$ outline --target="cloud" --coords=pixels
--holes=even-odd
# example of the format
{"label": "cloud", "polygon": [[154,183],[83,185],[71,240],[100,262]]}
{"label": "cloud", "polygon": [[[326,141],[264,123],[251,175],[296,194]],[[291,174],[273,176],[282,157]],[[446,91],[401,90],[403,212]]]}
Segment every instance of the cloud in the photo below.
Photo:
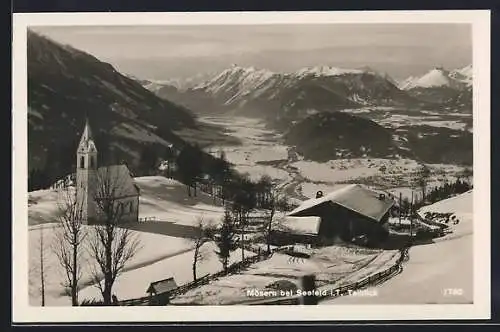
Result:
{"label": "cloud", "polygon": [[69,44],[92,54],[103,60],[113,63],[140,63],[147,66],[149,60],[155,59],[156,64],[162,61],[167,65],[177,62],[180,67],[188,61],[193,67],[186,71],[205,71],[217,64],[242,63],[255,61],[251,65],[267,67],[272,70],[283,70],[318,64],[370,65],[383,63],[384,69],[392,63],[394,67],[389,70],[399,76],[408,72],[404,66],[413,68],[425,66],[430,67],[437,65],[454,68],[457,63],[464,64],[472,62],[472,47],[471,26],[463,24],[316,24],[299,25],[256,25],[224,26],[220,25],[190,26],[123,26],[101,27],[37,27],[39,31],[58,41]]}

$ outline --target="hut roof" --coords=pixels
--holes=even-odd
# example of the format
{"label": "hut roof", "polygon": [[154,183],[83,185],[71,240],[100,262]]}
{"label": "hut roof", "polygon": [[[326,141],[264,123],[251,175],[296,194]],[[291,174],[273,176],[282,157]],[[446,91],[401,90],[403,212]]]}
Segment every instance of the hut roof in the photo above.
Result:
{"label": "hut roof", "polygon": [[146,291],[147,293],[151,293],[160,294],[170,291],[178,287],[173,277],[169,278],[153,282],[150,285]]}

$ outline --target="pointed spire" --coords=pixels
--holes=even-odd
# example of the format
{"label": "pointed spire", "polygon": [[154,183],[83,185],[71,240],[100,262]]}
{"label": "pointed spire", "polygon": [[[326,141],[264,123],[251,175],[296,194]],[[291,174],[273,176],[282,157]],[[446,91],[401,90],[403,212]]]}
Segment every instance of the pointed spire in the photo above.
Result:
{"label": "pointed spire", "polygon": [[87,140],[92,139],[92,132],[90,126],[88,117],[86,117],[86,121],[83,135],[85,136]]}
{"label": "pointed spire", "polygon": [[82,150],[92,150],[92,151],[96,149],[95,146],[94,139],[92,133],[91,127],[90,126],[88,117],[86,117],[85,125],[79,144],[79,149]]}

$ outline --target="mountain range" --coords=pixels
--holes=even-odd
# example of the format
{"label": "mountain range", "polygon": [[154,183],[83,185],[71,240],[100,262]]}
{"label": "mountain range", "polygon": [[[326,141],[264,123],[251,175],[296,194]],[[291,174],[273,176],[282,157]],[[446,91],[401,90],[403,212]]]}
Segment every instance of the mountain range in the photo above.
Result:
{"label": "mountain range", "polygon": [[225,113],[230,112],[242,115],[256,117],[263,117],[272,120],[286,118],[296,119],[305,117],[311,112],[333,111],[348,108],[364,107],[372,105],[383,106],[399,106],[418,107],[426,104],[397,87],[394,81],[386,74],[381,74],[368,68],[362,69],[344,69],[328,66],[309,67],[290,73],[278,73],[252,67],[242,67],[234,65],[212,78],[194,87],[183,90],[170,86],[165,86],[155,91],[160,97],[174,101],[202,114],[213,113]]}
{"label": "mountain range", "polygon": [[472,65],[450,71],[436,67],[420,77],[411,77],[399,83],[388,75],[366,67],[355,69],[345,69],[328,66],[307,67],[291,73],[278,73],[263,69],[234,65],[200,84],[185,88],[180,88],[168,83],[151,86],[145,85],[161,97],[183,105],[200,114],[223,113],[231,113],[274,120],[286,118],[297,120],[313,113],[371,106],[390,106],[411,108],[433,108],[437,106],[468,108],[472,108]]}

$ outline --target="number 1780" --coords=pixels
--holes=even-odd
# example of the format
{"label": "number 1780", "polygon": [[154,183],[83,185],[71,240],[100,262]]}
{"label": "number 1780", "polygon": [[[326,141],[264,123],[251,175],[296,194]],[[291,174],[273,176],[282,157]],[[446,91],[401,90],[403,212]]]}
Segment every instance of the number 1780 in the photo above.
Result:
{"label": "number 1780", "polygon": [[463,295],[463,289],[461,288],[447,288],[443,289],[443,295],[446,296],[459,296]]}

